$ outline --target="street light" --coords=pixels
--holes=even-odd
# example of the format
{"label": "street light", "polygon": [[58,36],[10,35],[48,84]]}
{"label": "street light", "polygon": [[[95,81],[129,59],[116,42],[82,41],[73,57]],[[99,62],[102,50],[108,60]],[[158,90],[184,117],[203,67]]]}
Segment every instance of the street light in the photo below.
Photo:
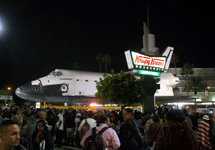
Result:
{"label": "street light", "polygon": [[6,35],[8,34],[8,27],[7,23],[6,18],[3,17],[5,16],[0,16],[0,41],[1,39],[3,43],[3,38],[7,36]]}
{"label": "street light", "polygon": [[8,87],[7,90],[9,91],[13,88],[10,87]]}
{"label": "street light", "polygon": [[5,22],[3,18],[1,16],[0,19],[0,37],[2,37],[5,31]]}
{"label": "street light", "polygon": [[[210,86],[207,86],[205,89],[205,99],[207,103],[208,100],[209,92]],[[208,105],[206,105],[206,111],[208,109]]]}

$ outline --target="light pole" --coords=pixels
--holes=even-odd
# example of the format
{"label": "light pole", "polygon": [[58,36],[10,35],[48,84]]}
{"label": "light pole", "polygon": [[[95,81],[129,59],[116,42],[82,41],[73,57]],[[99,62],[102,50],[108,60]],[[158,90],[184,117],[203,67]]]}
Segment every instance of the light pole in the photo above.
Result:
{"label": "light pole", "polygon": [[7,100],[5,98],[5,103],[6,105],[6,101],[9,100],[10,98],[10,92],[12,89],[13,88],[9,86],[8,88],[7,86],[7,91],[9,91],[7,95]]}
{"label": "light pole", "polygon": [[[207,103],[209,94],[209,91],[210,87],[208,85],[205,89],[205,98],[206,102]],[[207,112],[208,106],[206,103],[206,110]]]}

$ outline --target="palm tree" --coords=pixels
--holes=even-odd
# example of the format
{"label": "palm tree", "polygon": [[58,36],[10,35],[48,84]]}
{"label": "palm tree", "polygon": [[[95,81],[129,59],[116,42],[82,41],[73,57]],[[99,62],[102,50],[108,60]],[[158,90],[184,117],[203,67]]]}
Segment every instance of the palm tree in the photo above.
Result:
{"label": "palm tree", "polygon": [[76,70],[78,70],[80,67],[78,63],[79,62],[75,62],[74,64],[73,62],[73,68]]}
{"label": "palm tree", "polygon": [[179,63],[180,60],[178,55],[177,54],[173,54],[173,56],[171,60],[171,63],[174,64],[175,69],[175,73],[177,76],[176,64]]}
{"label": "palm tree", "polygon": [[107,74],[107,65],[111,65],[110,64],[112,60],[109,54],[105,54],[102,58],[102,62],[105,63],[105,71]]}
{"label": "palm tree", "polygon": [[[203,78],[199,77],[191,77],[191,78],[188,84],[188,88],[189,92],[190,90],[194,92],[195,96],[196,96],[198,92],[203,91],[206,89],[207,85],[207,84],[202,81],[204,81]],[[195,113],[196,111],[196,98],[195,100]],[[187,87],[185,87],[184,90],[187,90]]]}
{"label": "palm tree", "polygon": [[100,73],[102,71],[101,68],[101,61],[103,56],[102,53],[98,53],[96,56],[96,59],[99,60],[99,65]]}
{"label": "palm tree", "polygon": [[185,63],[183,67],[182,67],[180,72],[183,77],[185,75],[186,76],[186,80],[187,88],[186,87],[187,92],[187,96],[189,96],[189,86],[188,79],[188,75],[192,75],[194,73],[193,69],[193,65],[189,64],[190,63]]}

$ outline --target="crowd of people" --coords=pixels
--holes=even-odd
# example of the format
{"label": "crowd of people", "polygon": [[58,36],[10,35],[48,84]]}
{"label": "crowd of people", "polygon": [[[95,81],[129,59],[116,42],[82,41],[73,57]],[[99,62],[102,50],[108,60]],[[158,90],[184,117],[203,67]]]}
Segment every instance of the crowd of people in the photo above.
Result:
{"label": "crowd of people", "polygon": [[98,147],[102,149],[135,150],[149,150],[153,149],[158,150],[183,150],[187,149],[198,150],[204,149],[206,150],[215,149],[215,115],[206,113],[202,114],[196,113],[188,114],[186,110],[170,110],[159,108],[156,113],[142,113],[138,111],[127,108],[122,111],[111,110],[113,111],[99,109],[96,111],[88,110],[75,110],[70,108],[66,110],[50,109],[19,108],[19,107],[14,106],[12,107],[5,107],[0,110],[0,149],[9,150],[53,150],[55,146],[60,148],[64,145],[74,147],[82,148],[86,150]]}

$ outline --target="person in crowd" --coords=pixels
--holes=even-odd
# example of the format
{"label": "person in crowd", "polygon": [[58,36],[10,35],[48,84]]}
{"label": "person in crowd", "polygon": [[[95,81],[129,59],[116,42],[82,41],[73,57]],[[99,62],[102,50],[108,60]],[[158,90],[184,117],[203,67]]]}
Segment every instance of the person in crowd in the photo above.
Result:
{"label": "person in crowd", "polygon": [[76,114],[75,123],[75,131],[74,135],[77,135],[77,131],[81,121],[80,118],[81,118],[81,114],[79,113]]}
{"label": "person in crowd", "polygon": [[79,132],[86,121],[87,120],[88,124],[89,122],[90,128],[91,129],[95,127],[96,127],[96,121],[97,120],[93,119],[93,111],[89,110],[91,111],[88,111],[87,115],[87,119],[85,120],[85,119],[82,120],[78,128],[78,130]]}
{"label": "person in crowd", "polygon": [[38,120],[37,125],[36,123],[36,128],[33,134],[32,135],[33,146],[34,150],[39,150],[43,149],[44,150],[53,150],[53,142],[51,140],[50,134],[47,127],[47,122],[44,120]]}
{"label": "person in crowd", "polygon": [[12,111],[11,113],[7,108],[6,111],[5,109],[2,115],[2,118],[5,119],[11,119],[13,115]]}
{"label": "person in crowd", "polygon": [[[23,118],[23,122],[21,126],[22,129],[27,132],[27,120]],[[30,135],[30,134],[29,133],[29,135]]]}
{"label": "person in crowd", "polygon": [[28,149],[24,147],[24,146],[19,143],[20,141],[20,134],[19,136],[20,128],[16,121],[10,120],[5,120],[1,123],[0,128],[0,149],[3,150],[26,150]]}
{"label": "person in crowd", "polygon": [[155,150],[198,150],[199,148],[198,142],[194,132],[190,127],[188,123],[185,121],[185,117],[184,113],[180,110],[172,110],[167,114],[167,118],[169,126],[167,129],[167,131],[164,136],[159,139],[158,140],[155,147]]}
{"label": "person in crowd", "polygon": [[25,111],[24,109],[23,116],[25,120],[26,118],[27,122],[27,132],[31,135],[32,135],[35,129],[37,121],[35,117],[34,118],[33,114],[30,109],[26,109]]}
{"label": "person in crowd", "polygon": [[125,122],[122,125],[120,129],[120,133],[119,137],[121,144],[119,150],[136,150],[143,149],[139,147],[140,143],[138,143],[137,135],[139,135],[137,127],[137,122],[133,117],[133,110],[129,108],[125,108],[127,109],[124,109],[123,117]]}
{"label": "person in crowd", "polygon": [[50,133],[51,139],[51,140],[53,143],[54,145],[54,137],[56,134],[56,130],[55,126],[56,128],[56,123],[57,123],[59,119],[58,118],[53,110],[49,110],[47,113],[47,119],[46,120],[48,124],[48,129]]}
{"label": "person in crowd", "polygon": [[44,110],[40,110],[37,114],[37,118],[38,116],[37,120],[45,120],[46,118],[46,111]]}
{"label": "person in crowd", "polygon": [[210,128],[210,120],[209,115],[204,115],[202,119],[204,120],[202,121],[200,121],[198,125],[198,130],[196,136],[197,134],[197,139],[201,147],[202,147],[207,150],[210,150],[212,148],[212,144],[211,144],[209,135],[211,134],[209,134]]}
{"label": "person in crowd", "polygon": [[215,150],[215,113],[213,113],[212,115],[211,113],[210,120],[211,118],[210,129],[209,135],[210,137],[210,141],[212,145],[212,150]]}
{"label": "person in crowd", "polygon": [[74,134],[76,147],[82,148],[81,147],[80,142],[81,140],[78,135],[78,128],[80,124],[81,120],[80,122],[81,114],[79,113],[76,114],[75,123],[75,130]]}
{"label": "person in crowd", "polygon": [[166,112],[162,112],[160,115],[160,124],[162,125],[164,132],[165,133],[168,126],[168,122],[166,118]]}
{"label": "person in crowd", "polygon": [[57,127],[56,133],[56,137],[57,147],[60,147],[58,148],[62,147],[62,143],[63,135],[64,127],[63,129],[64,126],[63,115],[61,111],[59,110],[55,111],[57,112],[57,115],[59,119],[57,123],[56,124],[56,129]]}
{"label": "person in crowd", "polygon": [[67,116],[66,117],[66,139],[67,145],[74,146],[74,142],[73,144],[74,140],[75,126],[75,114],[72,112],[68,112]]}
{"label": "person in crowd", "polygon": [[153,118],[153,114],[152,113],[148,113],[147,116],[148,119],[145,124],[144,127],[148,130],[150,124],[153,123],[152,116]]}
{"label": "person in crowd", "polygon": [[158,113],[160,115],[163,110],[160,106],[156,109]]}
{"label": "person in crowd", "polygon": [[[185,115],[185,121],[187,121],[187,122],[191,128],[193,128],[193,124],[191,119],[189,118],[188,113],[186,109],[183,109],[183,111]],[[197,114],[198,116],[198,113]]]}
{"label": "person in crowd", "polygon": [[[104,131],[101,135],[101,137],[103,144],[104,148],[109,148],[107,149],[112,150],[112,148],[119,148],[120,146],[120,142],[118,137],[116,133],[112,128],[108,128],[108,129]],[[97,122],[96,133],[97,133],[103,129],[104,127],[108,127],[110,125],[110,121],[108,117],[108,116],[103,114],[102,116],[101,114],[97,120]],[[87,132],[81,141],[81,146],[84,147],[85,141],[91,134],[92,136],[92,129],[88,131]]]}
{"label": "person in crowd", "polygon": [[119,136],[120,132],[120,130],[122,123],[121,125],[121,120],[118,118],[117,117],[116,124],[114,130],[115,130],[118,136]]}
{"label": "person in crowd", "polygon": [[[153,123],[149,125],[148,133],[149,141],[151,141],[154,145],[154,141],[155,143],[160,137],[164,136],[164,131],[162,125],[159,123],[160,119],[159,115],[157,114],[155,114],[155,116],[154,114],[152,118],[153,122]],[[151,146],[153,146],[152,144]]]}
{"label": "person in crowd", "polygon": [[104,111],[100,108],[102,107],[97,107],[96,110],[96,112],[94,116],[94,119],[97,120],[100,115],[104,114]]}
{"label": "person in crowd", "polygon": [[29,150],[33,150],[32,139],[31,135],[27,132],[21,128],[21,127],[23,123],[23,116],[15,115],[17,116],[13,116],[12,119],[12,120],[16,121],[20,128],[20,137],[21,137],[27,140],[28,142],[28,148]]}
{"label": "person in crowd", "polygon": [[115,124],[116,124],[114,117],[114,115],[112,113],[110,116],[110,126],[113,130],[115,128]]}
{"label": "person in crowd", "polygon": [[198,113],[198,121],[197,119],[198,125],[200,121],[202,121],[203,114],[202,113]]}
{"label": "person in crowd", "polygon": [[194,112],[192,115],[191,119],[194,131],[195,129],[195,132],[198,128],[198,114]]}

